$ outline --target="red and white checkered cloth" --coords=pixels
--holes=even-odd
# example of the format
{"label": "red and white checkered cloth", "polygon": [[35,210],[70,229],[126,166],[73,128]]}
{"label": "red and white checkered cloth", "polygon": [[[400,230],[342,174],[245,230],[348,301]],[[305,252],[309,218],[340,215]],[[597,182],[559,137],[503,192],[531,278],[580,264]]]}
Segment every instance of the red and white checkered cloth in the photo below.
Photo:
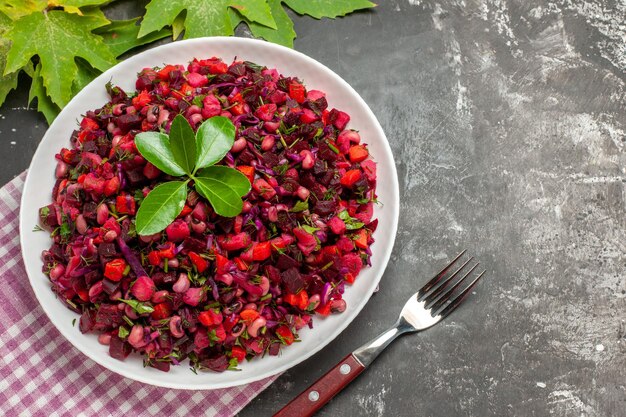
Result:
{"label": "red and white checkered cloth", "polygon": [[39,305],[31,289],[21,256],[18,228],[19,206],[25,177],[25,172],[0,189],[0,416],[83,416],[100,415],[121,416],[125,415],[142,416],[230,416],[237,413],[277,377],[272,377],[252,384],[226,389],[203,391],[174,390],[147,385],[119,376],[89,359],[71,345],[53,326]]}

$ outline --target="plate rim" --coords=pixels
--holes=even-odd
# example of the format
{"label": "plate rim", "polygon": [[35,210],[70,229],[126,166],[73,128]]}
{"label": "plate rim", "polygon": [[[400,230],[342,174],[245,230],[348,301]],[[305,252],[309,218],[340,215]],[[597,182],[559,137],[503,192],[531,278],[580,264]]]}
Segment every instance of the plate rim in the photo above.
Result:
{"label": "plate rim", "polygon": [[[308,359],[326,347],[340,335],[359,315],[371,297],[380,282],[388,265],[396,239],[399,218],[400,198],[398,177],[393,154],[388,140],[377,118],[371,109],[356,90],[334,71],[318,61],[299,51],[265,41],[249,38],[216,36],[177,41],[154,47],[132,56],[107,70],[93,80],[74,97],[64,108],[43,135],[31,159],[20,200],[19,224],[20,234],[20,249],[30,285],[39,304],[52,324],[74,348],[101,366],[121,376],[150,385],[172,389],[201,390],[228,388],[253,383],[278,374],[292,368]],[[385,186],[392,186],[392,201],[385,201],[385,206],[390,207],[391,227],[387,246],[375,248],[381,252],[380,269],[372,284],[358,304],[350,306],[354,313],[352,319],[342,321],[327,338],[298,358],[287,362],[270,370],[238,380],[234,383],[226,382],[193,384],[172,382],[144,377],[133,373],[130,366],[113,369],[99,360],[100,353],[81,348],[74,342],[75,336],[56,324],[51,311],[46,308],[35,286],[35,280],[40,278],[41,272],[25,261],[27,258],[25,252],[26,233],[31,230],[25,224],[26,212],[33,208],[25,208],[26,191],[33,187],[35,179],[33,164],[44,151],[41,144],[55,124],[66,118],[73,101],[80,101],[89,91],[88,86],[111,78],[111,73],[120,64],[138,61],[146,54],[153,54],[155,50],[164,51],[185,44],[204,46],[213,42],[232,42],[244,45],[261,44],[263,48],[271,48],[296,55],[312,66],[326,71],[353,94],[371,120],[379,136],[384,139],[381,144],[385,152],[384,158],[390,158],[390,171],[391,184],[385,183]]]}

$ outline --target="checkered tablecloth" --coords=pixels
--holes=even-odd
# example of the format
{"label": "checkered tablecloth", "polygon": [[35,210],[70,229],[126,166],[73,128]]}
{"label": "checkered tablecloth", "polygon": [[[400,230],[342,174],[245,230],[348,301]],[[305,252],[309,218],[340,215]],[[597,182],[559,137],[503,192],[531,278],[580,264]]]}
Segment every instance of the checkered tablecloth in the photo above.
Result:
{"label": "checkered tablecloth", "polygon": [[204,391],[173,390],[146,385],[120,376],[95,363],[72,346],[53,326],[39,305],[32,291],[23,264],[18,233],[19,203],[26,174],[22,174],[0,189],[0,414],[4,416],[82,416],[103,415],[120,416],[124,415],[141,416],[232,416],[240,410],[273,381],[274,377],[244,386],[227,389]]}

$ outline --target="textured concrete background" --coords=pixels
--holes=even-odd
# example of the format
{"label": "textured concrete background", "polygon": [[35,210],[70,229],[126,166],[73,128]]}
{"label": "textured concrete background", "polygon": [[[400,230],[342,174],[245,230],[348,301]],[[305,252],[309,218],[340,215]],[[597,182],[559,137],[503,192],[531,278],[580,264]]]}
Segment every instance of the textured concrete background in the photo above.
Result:
{"label": "textured concrete background", "polygon": [[[402,196],[400,227],[391,261],[377,293],[350,327],[322,352],[284,374],[241,413],[241,417],[270,415],[324,373],[334,363],[394,321],[403,299],[461,248],[469,248],[489,271],[470,302],[445,322],[420,335],[407,336],[390,347],[368,370],[318,414],[322,416],[626,416],[626,279],[625,155],[626,137],[626,6],[625,0],[539,1],[517,0],[472,0],[442,1],[398,0],[381,2],[375,10],[336,20],[296,19],[296,48],[330,67],[347,80],[370,105],[387,133],[397,162]],[[27,89],[21,88],[0,111],[0,131],[6,148],[0,161],[0,178],[4,183],[25,168],[47,126],[41,117],[26,108]],[[137,15],[143,3],[123,2],[111,11],[119,17]]]}

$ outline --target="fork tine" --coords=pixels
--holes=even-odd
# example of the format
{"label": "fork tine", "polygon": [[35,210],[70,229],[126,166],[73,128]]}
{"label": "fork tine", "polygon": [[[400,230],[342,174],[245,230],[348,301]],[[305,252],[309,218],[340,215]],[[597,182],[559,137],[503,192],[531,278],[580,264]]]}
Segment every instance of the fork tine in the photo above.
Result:
{"label": "fork tine", "polygon": [[450,301],[448,305],[443,304],[436,313],[435,315],[441,315],[442,319],[444,318],[459,306],[469,294],[472,289],[477,283],[481,277],[485,274],[486,270],[483,270],[463,291],[456,295]]}
{"label": "fork tine", "polygon": [[450,277],[442,286],[443,287],[438,288],[436,297],[430,297],[424,307],[433,311],[439,308],[442,304],[446,302],[452,294],[460,285],[479,265],[479,263],[477,263],[464,274],[453,286],[447,287],[447,284],[451,283],[454,277]]}
{"label": "fork tine", "polygon": [[419,290],[417,294],[418,301],[422,301],[426,294],[432,289],[448,270],[462,255],[466,253],[466,249],[461,252],[457,256],[429,281]]}
{"label": "fork tine", "polygon": [[[453,273],[447,278],[440,283],[435,286],[430,293],[426,293],[422,299],[427,301],[426,308],[431,308],[427,305],[431,305],[440,298],[440,296],[446,288],[447,285],[454,280],[459,273],[468,265],[468,263],[475,258],[471,257],[466,261]],[[417,301],[422,301],[421,299]]]}

